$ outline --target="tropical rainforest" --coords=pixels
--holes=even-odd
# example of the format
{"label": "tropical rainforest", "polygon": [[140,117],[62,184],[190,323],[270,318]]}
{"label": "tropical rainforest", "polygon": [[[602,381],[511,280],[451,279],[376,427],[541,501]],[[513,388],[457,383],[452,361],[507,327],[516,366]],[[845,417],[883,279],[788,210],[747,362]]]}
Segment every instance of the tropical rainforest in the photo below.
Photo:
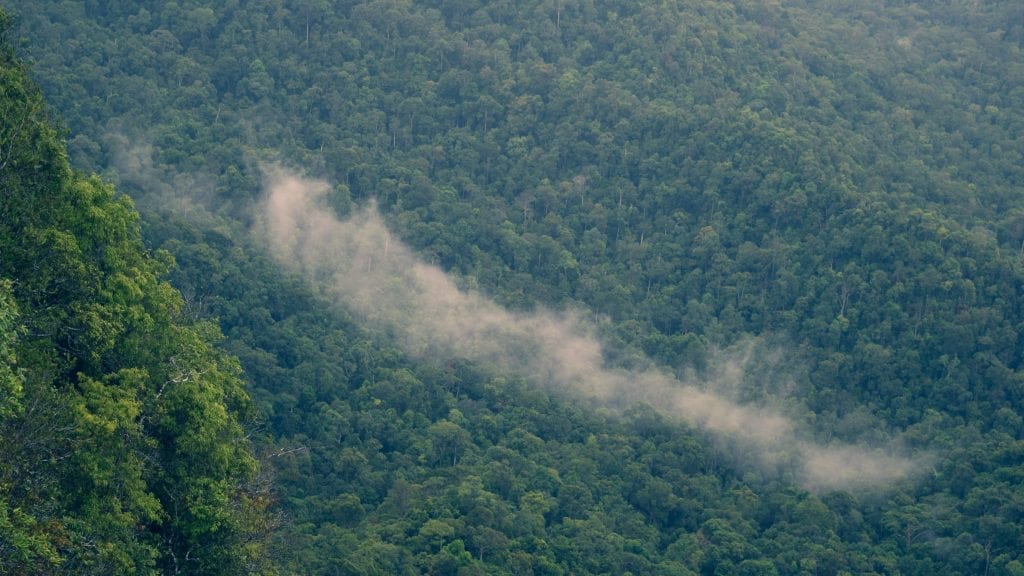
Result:
{"label": "tropical rainforest", "polygon": [[[882,575],[1024,575],[1024,7],[1020,0],[493,0],[0,0],[0,574],[18,574]],[[269,173],[285,169],[323,183],[323,208],[340,221],[372,209],[414,257],[513,316],[547,310],[586,316],[610,368],[653,365],[677,382],[782,415],[815,447],[855,446],[914,462],[902,473],[848,483],[808,485],[789,460],[759,458],[758,448],[647,400],[585,398],[532,372],[467,354],[409,349],[400,324],[380,325],[325,291],[323,279],[276,259],[260,224]]]}

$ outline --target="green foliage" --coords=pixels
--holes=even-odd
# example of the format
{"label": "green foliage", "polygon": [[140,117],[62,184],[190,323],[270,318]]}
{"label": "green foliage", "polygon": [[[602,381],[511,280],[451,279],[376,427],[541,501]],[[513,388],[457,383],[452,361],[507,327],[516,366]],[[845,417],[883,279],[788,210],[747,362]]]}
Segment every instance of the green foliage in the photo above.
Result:
{"label": "green foliage", "polygon": [[68,165],[62,144],[47,118],[41,98],[21,64],[5,51],[0,62],[0,215],[0,449],[0,571],[12,574],[131,574],[168,572],[251,573],[262,564],[254,520],[263,514],[256,494],[248,485],[257,469],[239,417],[248,418],[248,401],[237,362],[213,347],[219,332],[210,324],[190,324],[181,317],[182,297],[162,279],[171,260],[166,253],[153,257],[143,247],[133,203],[97,178],[75,173]]}
{"label": "green foliage", "polygon": [[18,318],[18,309],[11,293],[11,282],[3,278],[0,282],[0,420],[11,417],[21,411],[20,401],[23,394],[22,379],[17,369],[15,346],[21,327],[17,322]]}
{"label": "green foliage", "polygon": [[[273,534],[274,554],[294,573],[664,573],[668,574],[1017,573],[1024,561],[1020,517],[1024,217],[1019,205],[1024,73],[1019,3],[719,2],[276,2],[181,3],[152,0],[132,3],[20,3],[20,27],[40,81],[72,130],[68,146],[77,166],[107,171],[146,208],[146,238],[176,256],[170,277],[185,299],[161,281],[166,256],[145,257],[131,205],[104,183],[72,173],[34,87],[9,57],[0,71],[0,276],[14,281],[0,305],[0,327],[26,328],[0,340],[3,442],[25,421],[41,441],[19,440],[0,482],[21,508],[0,508],[0,527],[20,569],[86,571],[170,570],[202,542],[236,552],[247,547],[240,525],[260,526],[259,517],[231,513],[266,496],[238,481],[254,473],[235,415],[247,411],[238,366],[213,347],[215,328],[189,319],[216,317],[275,445],[266,449],[287,522]],[[403,356],[387,338],[324,306],[311,288],[282,273],[251,245],[243,220],[259,190],[258,161],[272,155],[335,183],[329,202],[342,214],[375,197],[393,228],[425,258],[512,308],[578,306],[606,315],[615,360],[627,365],[640,349],[679,374],[708,372],[707,353],[757,334],[786,350],[785,367],[760,362],[736,394],[751,401],[780,397],[821,439],[893,441],[936,454],[924,476],[880,494],[808,494],[787,484],[787,472],[738,466],[694,432],[639,409],[621,420],[607,418],[479,366]],[[212,212],[194,220],[161,210],[184,188]],[[119,542],[116,552],[77,557],[59,546],[87,542]],[[44,450],[66,429],[90,460]],[[241,564],[210,551],[196,571],[243,571]],[[102,530],[61,521],[86,509]],[[50,480],[20,493],[26,477]]]}

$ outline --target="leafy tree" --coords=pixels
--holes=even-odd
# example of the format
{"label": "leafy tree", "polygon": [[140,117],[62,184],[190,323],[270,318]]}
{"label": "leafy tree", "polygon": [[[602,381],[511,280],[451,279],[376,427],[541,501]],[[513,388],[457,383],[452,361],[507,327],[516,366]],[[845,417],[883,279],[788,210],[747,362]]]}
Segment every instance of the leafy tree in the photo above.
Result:
{"label": "leafy tree", "polygon": [[14,573],[154,573],[159,570],[242,572],[262,571],[258,529],[263,513],[256,494],[245,485],[257,469],[239,419],[245,417],[248,403],[236,362],[213,347],[217,330],[210,325],[190,325],[181,318],[181,296],[162,279],[172,260],[165,252],[154,256],[143,250],[137,215],[130,200],[96,178],[76,173],[68,166],[64,149],[48,119],[38,89],[28,80],[24,67],[6,50],[0,60],[0,133],[5,135],[0,177],[1,247],[0,282],[0,384],[4,393],[0,411],[0,438],[6,457],[0,468],[0,545],[5,551],[4,570]]}

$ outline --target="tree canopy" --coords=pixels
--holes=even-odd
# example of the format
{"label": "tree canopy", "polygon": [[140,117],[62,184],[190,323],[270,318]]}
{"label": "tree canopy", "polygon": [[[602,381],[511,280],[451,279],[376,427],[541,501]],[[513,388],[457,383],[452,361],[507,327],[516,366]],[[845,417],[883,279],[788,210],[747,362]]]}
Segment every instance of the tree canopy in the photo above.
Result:
{"label": "tree canopy", "polygon": [[[237,0],[17,3],[7,37],[68,128],[55,130],[23,66],[5,55],[0,136],[0,433],[13,456],[0,466],[0,544],[18,570],[172,570],[200,542],[215,542],[195,570],[242,570],[259,561],[260,507],[272,504],[284,521],[270,530],[269,553],[283,573],[606,574],[1018,574],[1024,572],[1021,465],[1024,430],[1024,213],[1021,208],[1024,116],[1024,22],[1019,1],[935,2],[704,0],[641,3],[624,0],[433,1]],[[391,228],[423,258],[512,310],[580,308],[608,318],[601,334],[622,364],[645,355],[679,375],[713,371],[713,353],[755,337],[784,353],[748,362],[735,395],[751,402],[776,402],[821,442],[895,443],[934,456],[925,473],[875,492],[807,492],[781,469],[759,469],[696,429],[639,405],[613,416],[477,362],[409,355],[387,334],[328,304],[308,281],[280,269],[248,232],[267,160],[293,166],[331,183],[327,201],[341,217],[374,200]],[[255,421],[267,432],[263,481],[243,437]]]}
{"label": "tree canopy", "polygon": [[25,67],[6,48],[0,56],[0,360],[0,548],[0,570],[7,574],[120,574],[190,572],[251,573],[263,563],[259,534],[269,518],[255,484],[257,465],[243,426],[253,417],[237,360],[216,349],[217,327],[183,318],[181,295],[164,280],[173,258],[165,252],[151,253],[143,247],[138,216],[130,200],[99,179],[70,169],[62,142]]}

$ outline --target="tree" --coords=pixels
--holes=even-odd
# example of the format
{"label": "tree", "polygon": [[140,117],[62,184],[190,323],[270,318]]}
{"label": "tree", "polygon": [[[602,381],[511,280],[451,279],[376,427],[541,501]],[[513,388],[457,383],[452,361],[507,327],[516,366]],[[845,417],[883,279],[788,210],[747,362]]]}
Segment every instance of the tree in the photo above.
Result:
{"label": "tree", "polygon": [[445,465],[449,462],[453,466],[457,464],[460,456],[472,445],[472,440],[468,432],[458,425],[447,420],[440,420],[428,429],[428,433],[434,462]]}
{"label": "tree", "polygon": [[145,251],[133,202],[97,178],[72,171],[59,138],[47,119],[41,98],[20,64],[6,50],[0,56],[0,110],[0,134],[5,134],[0,171],[0,249],[0,442],[6,458],[0,467],[0,544],[4,572],[48,574],[56,571],[114,574],[182,570],[246,573],[264,570],[258,533],[266,523],[261,501],[247,485],[257,468],[240,421],[247,418],[248,402],[237,362],[212,346],[220,334],[211,324],[190,325],[180,316],[182,296],[161,278],[172,264],[168,254]]}

